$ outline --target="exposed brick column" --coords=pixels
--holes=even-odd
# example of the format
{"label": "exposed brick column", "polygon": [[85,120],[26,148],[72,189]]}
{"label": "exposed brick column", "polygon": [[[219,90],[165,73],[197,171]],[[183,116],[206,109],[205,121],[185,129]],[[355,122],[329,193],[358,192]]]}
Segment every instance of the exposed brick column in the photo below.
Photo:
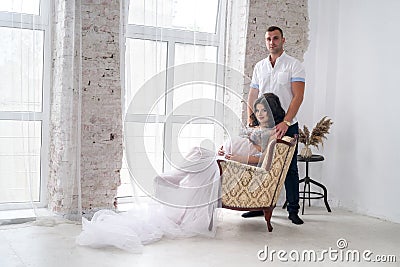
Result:
{"label": "exposed brick column", "polygon": [[[50,153],[50,174],[48,186],[49,209],[68,217],[78,212],[78,180],[81,185],[82,207],[83,213],[88,214],[102,208],[112,208],[114,198],[117,193],[117,188],[120,183],[120,171],[122,160],[122,118],[119,39],[120,17],[120,0],[93,0],[71,1],[57,0],[53,3],[55,8],[53,30],[53,79],[52,84],[50,136],[51,140]],[[76,165],[80,162],[80,180],[76,176]]]}
{"label": "exposed brick column", "polygon": [[55,0],[54,3],[52,30],[52,57],[53,61],[52,68],[51,102],[50,123],[49,175],[48,184],[48,207],[52,211],[70,218],[77,215],[78,211],[78,194],[77,163],[79,162],[77,144],[78,139],[77,137],[78,129],[77,125],[79,97],[79,64],[78,51],[74,48],[79,47],[80,38],[75,38],[76,27],[81,27],[75,23],[75,5],[74,1]]}
{"label": "exposed brick column", "polygon": [[117,188],[120,184],[120,172],[122,161],[122,105],[120,71],[120,49],[119,44],[120,22],[120,0],[107,0],[97,1],[83,0],[81,9],[82,23],[82,139],[81,179],[82,189],[82,208],[84,212],[100,208],[112,208],[113,200],[117,193]]}

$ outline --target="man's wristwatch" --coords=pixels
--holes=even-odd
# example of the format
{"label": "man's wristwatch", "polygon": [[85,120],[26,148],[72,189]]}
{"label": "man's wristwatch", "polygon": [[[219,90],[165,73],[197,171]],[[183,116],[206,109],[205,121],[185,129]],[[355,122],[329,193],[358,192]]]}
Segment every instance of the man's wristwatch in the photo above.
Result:
{"label": "man's wristwatch", "polygon": [[291,126],[291,122],[289,121],[284,120],[283,122],[289,127]]}

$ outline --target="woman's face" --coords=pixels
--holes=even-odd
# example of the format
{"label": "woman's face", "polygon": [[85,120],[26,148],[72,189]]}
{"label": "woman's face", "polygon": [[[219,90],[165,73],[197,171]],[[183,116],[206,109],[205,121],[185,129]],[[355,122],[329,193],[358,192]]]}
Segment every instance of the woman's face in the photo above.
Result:
{"label": "woman's face", "polygon": [[255,106],[255,115],[257,119],[261,126],[266,126],[268,121],[268,113],[266,108],[263,104],[259,103]]}

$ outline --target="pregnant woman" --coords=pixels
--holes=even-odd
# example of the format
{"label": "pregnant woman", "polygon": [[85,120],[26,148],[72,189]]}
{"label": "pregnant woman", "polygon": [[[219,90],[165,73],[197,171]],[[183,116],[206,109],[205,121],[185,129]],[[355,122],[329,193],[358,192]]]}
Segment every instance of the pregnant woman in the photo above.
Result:
{"label": "pregnant woman", "polygon": [[148,203],[135,203],[133,209],[119,214],[109,210],[101,210],[95,213],[91,221],[83,219],[82,231],[77,238],[77,244],[97,247],[114,246],[132,252],[140,252],[145,244],[154,242],[165,236],[171,238],[200,235],[214,237],[216,232],[216,225],[211,223],[220,204],[220,175],[216,159],[220,157],[248,164],[259,165],[263,160],[263,152],[271,139],[275,137],[274,125],[279,123],[283,120],[285,113],[280,104],[279,98],[270,92],[256,100],[254,107],[256,121],[255,125],[244,129],[239,137],[227,141],[221,149],[217,152],[198,147],[193,148],[179,168],[161,174],[154,179],[155,195]]}

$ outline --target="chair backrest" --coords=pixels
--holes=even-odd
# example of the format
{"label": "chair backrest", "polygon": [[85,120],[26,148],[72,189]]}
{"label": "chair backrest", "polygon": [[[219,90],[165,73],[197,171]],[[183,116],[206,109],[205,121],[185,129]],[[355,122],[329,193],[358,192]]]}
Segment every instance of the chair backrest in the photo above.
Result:
{"label": "chair backrest", "polygon": [[[276,184],[275,191],[272,196],[271,205],[275,205],[277,201],[285,180],[292,159],[294,155],[295,149],[297,142],[297,135],[293,138],[286,136],[283,138],[276,141],[271,167],[269,173],[271,176],[271,181]],[[264,184],[261,185],[261,187],[265,186],[268,181],[264,180]]]}
{"label": "chair backrest", "polygon": [[279,139],[271,143],[272,156],[268,158],[264,158],[265,163],[261,166],[270,164],[269,170],[260,167],[254,167],[236,162],[228,161],[219,162],[222,174],[222,204],[226,207],[247,209],[245,208],[262,208],[275,206],[283,185],[292,158],[294,154],[295,148],[297,141],[297,136],[294,138],[290,138]]}
{"label": "chair backrest", "polygon": [[268,144],[262,156],[263,157],[263,161],[261,163],[259,167],[268,171],[269,170],[270,170],[272,163],[273,155],[274,152],[277,139],[275,138],[268,143]]}

